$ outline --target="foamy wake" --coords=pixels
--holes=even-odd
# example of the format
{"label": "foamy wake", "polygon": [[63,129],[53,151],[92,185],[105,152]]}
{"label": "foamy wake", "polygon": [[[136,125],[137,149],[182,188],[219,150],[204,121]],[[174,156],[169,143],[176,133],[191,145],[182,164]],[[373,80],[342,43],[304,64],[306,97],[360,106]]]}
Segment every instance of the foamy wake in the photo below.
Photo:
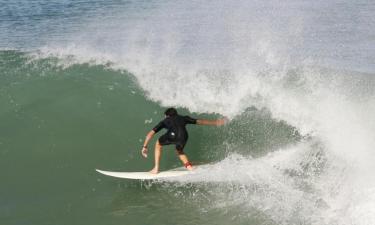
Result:
{"label": "foamy wake", "polygon": [[[358,174],[353,174],[354,169],[341,159],[327,152],[322,145],[315,141],[310,140],[285,149],[281,149],[260,158],[245,157],[235,154],[231,154],[225,159],[217,163],[198,167],[194,174],[187,177],[177,177],[168,181],[175,181],[169,185],[176,186],[176,189],[190,183],[194,183],[198,190],[202,189],[205,197],[208,193],[211,199],[206,207],[211,208],[239,207],[244,211],[238,217],[250,217],[259,216],[259,212],[278,224],[372,224],[374,220],[374,189],[367,181],[365,186],[361,176],[362,184],[354,180]],[[196,193],[193,200],[201,196]]]}

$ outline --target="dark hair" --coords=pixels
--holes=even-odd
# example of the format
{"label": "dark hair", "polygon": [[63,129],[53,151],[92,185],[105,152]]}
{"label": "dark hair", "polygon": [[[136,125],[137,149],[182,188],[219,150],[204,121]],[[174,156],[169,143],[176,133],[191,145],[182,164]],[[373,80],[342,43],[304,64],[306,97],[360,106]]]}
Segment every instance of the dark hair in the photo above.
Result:
{"label": "dark hair", "polygon": [[177,114],[177,110],[174,108],[169,108],[163,113],[167,116],[176,116]]}

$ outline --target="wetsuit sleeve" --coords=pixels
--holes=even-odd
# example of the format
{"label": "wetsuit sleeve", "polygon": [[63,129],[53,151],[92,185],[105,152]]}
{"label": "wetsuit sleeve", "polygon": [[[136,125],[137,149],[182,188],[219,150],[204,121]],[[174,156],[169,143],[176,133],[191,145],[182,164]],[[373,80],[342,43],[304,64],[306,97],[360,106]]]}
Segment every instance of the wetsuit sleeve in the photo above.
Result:
{"label": "wetsuit sleeve", "polygon": [[158,123],[152,130],[156,133],[160,131],[161,129],[165,128],[165,126],[164,121],[162,121]]}
{"label": "wetsuit sleeve", "polygon": [[184,119],[186,124],[196,124],[197,123],[197,119],[189,117],[190,116],[185,116]]}

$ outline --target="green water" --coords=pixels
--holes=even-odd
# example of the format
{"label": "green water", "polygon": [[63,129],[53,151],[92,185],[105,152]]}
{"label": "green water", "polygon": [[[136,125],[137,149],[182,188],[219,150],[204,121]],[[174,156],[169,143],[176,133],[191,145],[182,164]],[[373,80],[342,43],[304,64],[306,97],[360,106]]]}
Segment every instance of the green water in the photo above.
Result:
{"label": "green water", "polygon": [[[237,217],[242,207],[217,208],[212,206],[217,204],[210,190],[220,191],[216,184],[201,185],[197,183],[183,184],[164,182],[158,183],[116,179],[104,176],[95,172],[95,168],[117,171],[146,171],[152,168],[153,156],[146,160],[141,157],[140,150],[145,135],[163,116],[164,107],[147,99],[132,76],[126,72],[115,71],[102,66],[83,64],[75,64],[63,67],[59,60],[53,58],[33,60],[28,54],[12,51],[2,51],[0,55],[0,106],[0,169],[1,173],[0,200],[0,214],[1,224],[13,225],[18,224],[55,224],[229,224],[251,223],[262,217]],[[220,128],[195,126],[189,126],[190,137],[186,152],[192,161],[198,164],[216,162],[226,157],[235,143],[239,143],[236,149],[240,153],[246,155],[260,155],[265,147],[285,145],[298,138],[292,129],[282,122],[272,121],[268,114],[250,108],[247,113],[233,120],[229,125]],[[166,147],[162,158],[161,169],[165,170],[181,166],[171,146]],[[204,115],[190,114],[194,117],[216,118],[221,115]],[[184,109],[178,109],[181,114],[190,113]],[[274,144],[266,140],[274,140]],[[240,148],[244,144],[248,148]]]}

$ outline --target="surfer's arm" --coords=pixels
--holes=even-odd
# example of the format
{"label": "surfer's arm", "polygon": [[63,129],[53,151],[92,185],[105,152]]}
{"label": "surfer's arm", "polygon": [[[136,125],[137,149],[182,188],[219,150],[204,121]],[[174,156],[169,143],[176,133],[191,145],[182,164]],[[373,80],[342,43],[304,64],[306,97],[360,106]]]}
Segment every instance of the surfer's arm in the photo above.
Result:
{"label": "surfer's arm", "polygon": [[151,130],[146,136],[141,152],[144,157],[146,158],[147,157],[148,147],[147,149],[148,144],[156,132],[153,130]]}
{"label": "surfer's arm", "polygon": [[146,136],[143,147],[147,147],[148,145],[148,144],[156,132],[153,130],[151,130],[151,132],[150,130]]}
{"label": "surfer's arm", "polygon": [[197,120],[196,124],[201,125],[207,125],[220,126],[225,124],[228,120],[227,118],[223,118],[223,119],[214,120],[198,119]]}

